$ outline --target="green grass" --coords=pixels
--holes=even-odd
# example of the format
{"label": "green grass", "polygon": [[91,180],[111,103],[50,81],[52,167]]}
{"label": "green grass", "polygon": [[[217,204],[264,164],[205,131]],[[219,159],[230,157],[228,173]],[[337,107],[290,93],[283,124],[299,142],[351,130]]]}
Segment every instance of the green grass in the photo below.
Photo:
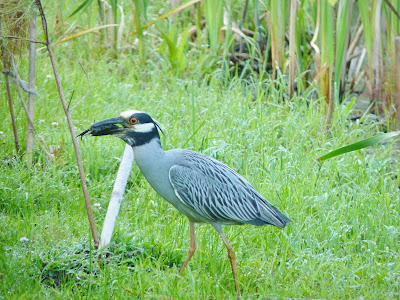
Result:
{"label": "green grass", "polygon": [[[320,165],[315,159],[331,150],[377,134],[380,129],[368,115],[362,123],[347,121],[352,105],[346,104],[336,107],[331,131],[323,135],[324,109],[309,93],[290,102],[283,102],[287,92],[285,82],[278,82],[276,90],[269,82],[250,81],[246,86],[238,80],[225,81],[226,74],[216,72],[203,80],[199,72],[176,76],[158,56],[152,56],[143,68],[136,53],[113,60],[99,52],[95,61],[85,50],[85,42],[73,41],[55,50],[66,96],[75,89],[75,102],[85,94],[87,85],[85,77],[75,59],[80,56],[91,79],[92,90],[88,98],[73,111],[73,119],[79,133],[96,121],[115,116],[126,109],[139,109],[147,112],[162,124],[166,134],[162,142],[165,149],[184,147],[210,155],[226,163],[241,173],[268,199],[294,221],[282,230],[272,227],[237,226],[225,227],[227,237],[236,251],[241,289],[245,298],[351,298],[380,299],[399,298],[400,265],[399,260],[400,244],[399,162],[394,144],[386,144],[337,157]],[[34,155],[35,165],[29,170],[23,160],[13,158],[13,139],[8,109],[4,100],[0,103],[1,119],[0,184],[0,299],[73,299],[143,298],[172,297],[177,299],[230,298],[235,296],[234,283],[225,247],[214,229],[208,225],[196,225],[198,249],[183,276],[179,279],[178,272],[189,246],[189,228],[187,219],[154,192],[134,165],[110,248],[98,253],[93,249],[75,160],[65,118],[59,101],[48,58],[42,52],[38,59],[37,87],[41,96],[36,103],[37,128],[49,145],[62,145],[62,154],[54,164],[49,163],[40,149],[36,148]],[[95,220],[100,231],[124,146],[124,142],[111,137],[83,138],[80,143],[92,203],[99,203],[101,207],[94,207]],[[25,116],[17,100],[16,109],[20,138],[24,140]],[[20,73],[26,72],[26,61],[20,61]],[[30,240],[22,243],[23,236]]]}

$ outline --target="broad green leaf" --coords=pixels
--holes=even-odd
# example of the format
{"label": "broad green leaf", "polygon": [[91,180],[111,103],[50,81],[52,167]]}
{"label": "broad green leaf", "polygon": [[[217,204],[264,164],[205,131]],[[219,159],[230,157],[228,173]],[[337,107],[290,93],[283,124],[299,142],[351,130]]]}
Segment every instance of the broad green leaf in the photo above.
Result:
{"label": "broad green leaf", "polygon": [[177,53],[177,47],[174,42],[172,38],[171,40],[170,34],[160,21],[155,21],[155,25],[159,32],[161,36],[167,45],[169,50],[169,54],[168,56],[171,64],[172,66],[175,62]]}
{"label": "broad green leaf", "polygon": [[334,157],[345,153],[361,149],[375,144],[380,142],[380,141],[384,140],[400,135],[400,131],[394,131],[396,132],[391,132],[378,135],[346,146],[339,148],[328,153],[316,159],[320,162]]}
{"label": "broad green leaf", "polygon": [[285,58],[285,37],[287,21],[289,3],[287,0],[281,1],[271,1],[270,4],[271,33],[271,39],[272,51],[273,58],[277,63],[280,70],[284,70]]}
{"label": "broad green leaf", "polygon": [[362,20],[364,36],[365,44],[368,54],[368,58],[372,57],[371,56],[373,41],[373,21],[372,14],[369,9],[369,1],[359,1],[358,5],[359,7],[361,19]]}
{"label": "broad green leaf", "polygon": [[67,17],[67,19],[71,17],[81,11],[87,8],[93,1],[94,0],[85,0]]}
{"label": "broad green leaf", "polygon": [[185,30],[182,34],[177,48],[177,54],[178,66],[180,70],[183,70],[185,68],[186,62],[185,54],[185,50],[189,36],[189,30]]}
{"label": "broad green leaf", "polygon": [[343,59],[346,59],[346,46],[345,48],[346,42],[347,28],[351,23],[351,17],[349,14],[350,10],[349,9],[349,4],[347,0],[343,0],[338,5],[338,11],[337,18],[335,26],[336,26],[336,60],[335,81],[338,90],[340,84],[340,80],[343,64]]}

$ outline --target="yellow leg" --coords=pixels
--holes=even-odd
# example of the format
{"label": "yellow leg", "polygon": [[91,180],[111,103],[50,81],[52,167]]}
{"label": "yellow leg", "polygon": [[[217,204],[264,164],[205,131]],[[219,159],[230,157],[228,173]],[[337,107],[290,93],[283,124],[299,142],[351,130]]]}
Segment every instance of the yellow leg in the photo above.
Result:
{"label": "yellow leg", "polygon": [[182,275],[188,263],[194,254],[196,250],[195,231],[195,226],[194,222],[190,221],[190,245],[187,256],[186,257],[179,273],[180,277]]}
{"label": "yellow leg", "polygon": [[222,239],[224,242],[228,252],[228,256],[230,260],[233,274],[235,282],[235,286],[237,294],[240,295],[239,282],[237,272],[236,257],[235,253],[233,249],[230,245],[222,230],[218,232],[220,233]]}

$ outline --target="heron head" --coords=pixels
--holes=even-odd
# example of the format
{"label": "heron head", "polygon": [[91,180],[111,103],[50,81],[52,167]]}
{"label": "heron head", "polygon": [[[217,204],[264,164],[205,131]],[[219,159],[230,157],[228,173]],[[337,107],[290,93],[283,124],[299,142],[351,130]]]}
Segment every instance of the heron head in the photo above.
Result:
{"label": "heron head", "polygon": [[93,124],[90,128],[78,135],[82,137],[87,133],[89,133],[93,136],[113,135],[122,139],[128,144],[132,146],[139,146],[148,143],[154,138],[159,138],[158,129],[162,132],[160,126],[147,114],[143,112],[135,110],[129,110],[124,112],[123,112],[117,117],[104,120]]}

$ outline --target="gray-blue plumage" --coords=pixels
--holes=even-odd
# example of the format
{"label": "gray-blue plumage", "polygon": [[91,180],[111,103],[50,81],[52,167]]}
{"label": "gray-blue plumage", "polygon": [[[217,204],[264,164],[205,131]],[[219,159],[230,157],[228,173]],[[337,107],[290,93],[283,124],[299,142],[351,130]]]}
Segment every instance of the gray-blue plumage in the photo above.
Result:
{"label": "gray-blue plumage", "polygon": [[246,223],[259,226],[268,224],[283,228],[290,220],[277,209],[263,198],[255,188],[239,174],[226,165],[210,157],[193,151],[185,150],[175,150],[176,155],[180,155],[181,159],[180,163],[171,167],[169,171],[169,178],[177,196],[183,203],[189,206],[211,222],[219,222],[222,224],[237,224]]}

